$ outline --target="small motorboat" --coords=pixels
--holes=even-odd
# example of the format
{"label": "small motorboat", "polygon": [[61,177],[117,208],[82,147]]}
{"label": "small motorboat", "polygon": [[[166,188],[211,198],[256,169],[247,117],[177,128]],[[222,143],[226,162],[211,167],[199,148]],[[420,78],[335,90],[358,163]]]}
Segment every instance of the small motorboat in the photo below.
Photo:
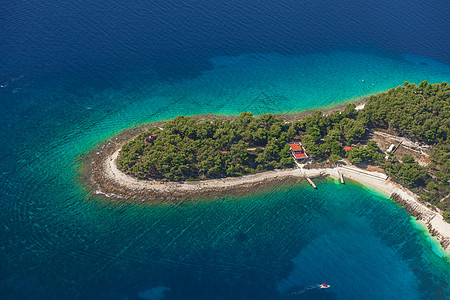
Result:
{"label": "small motorboat", "polygon": [[325,288],[330,288],[330,285],[328,285],[324,283],[323,282],[320,286],[320,288],[324,289]]}

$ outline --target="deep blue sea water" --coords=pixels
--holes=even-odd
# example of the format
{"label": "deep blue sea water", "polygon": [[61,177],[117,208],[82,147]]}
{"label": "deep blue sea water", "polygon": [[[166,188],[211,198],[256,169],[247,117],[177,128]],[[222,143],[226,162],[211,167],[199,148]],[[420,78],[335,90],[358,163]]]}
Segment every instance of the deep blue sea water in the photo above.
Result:
{"label": "deep blue sea water", "polygon": [[[95,199],[86,200],[86,194],[76,180],[77,158],[101,141],[130,126],[150,121],[201,113],[234,114],[244,111],[289,113],[339,104],[410,82],[441,82],[450,80],[450,4],[447,0],[425,1],[377,1],[235,0],[103,1],[2,1],[0,12],[0,299],[393,299],[444,299],[450,297],[450,264],[439,248],[407,214],[384,196],[352,184],[341,186],[330,180],[318,183],[319,191],[313,191],[303,185],[291,186],[249,196],[211,201],[158,206],[112,206]],[[322,281],[333,287],[325,290],[315,288]]]}

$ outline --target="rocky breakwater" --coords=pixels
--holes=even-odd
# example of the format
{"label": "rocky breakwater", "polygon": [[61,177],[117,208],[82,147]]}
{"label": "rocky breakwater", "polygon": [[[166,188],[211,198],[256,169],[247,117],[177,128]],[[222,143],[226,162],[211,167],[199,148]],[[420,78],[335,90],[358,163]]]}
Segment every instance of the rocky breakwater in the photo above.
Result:
{"label": "rocky breakwater", "polygon": [[412,201],[411,197],[403,197],[397,193],[393,193],[390,198],[410,212],[409,213],[419,221],[423,223],[428,229],[431,235],[435,237],[439,241],[445,251],[450,252],[450,239],[449,235],[450,231],[450,224],[445,221],[440,213],[437,211],[432,210],[417,201]]}

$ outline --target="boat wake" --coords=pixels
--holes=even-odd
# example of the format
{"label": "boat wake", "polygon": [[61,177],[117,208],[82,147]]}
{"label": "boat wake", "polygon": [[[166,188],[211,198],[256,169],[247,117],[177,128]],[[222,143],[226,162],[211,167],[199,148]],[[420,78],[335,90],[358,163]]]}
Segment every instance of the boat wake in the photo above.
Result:
{"label": "boat wake", "polygon": [[302,294],[308,291],[312,290],[328,288],[331,286],[324,283],[321,284],[316,284],[307,286],[301,289],[290,292],[288,295],[289,296]]}

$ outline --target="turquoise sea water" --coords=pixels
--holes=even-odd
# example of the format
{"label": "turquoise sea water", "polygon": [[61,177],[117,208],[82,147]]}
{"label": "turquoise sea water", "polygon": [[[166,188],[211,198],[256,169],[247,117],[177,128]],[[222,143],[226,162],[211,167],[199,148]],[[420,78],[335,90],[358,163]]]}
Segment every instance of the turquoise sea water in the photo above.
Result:
{"label": "turquoise sea water", "polygon": [[[307,298],[365,299],[396,298],[409,299],[446,298],[450,277],[448,258],[437,256],[424,234],[411,225],[412,220],[406,212],[383,196],[350,183],[342,186],[333,180],[317,181],[318,192],[303,184],[281,188],[245,197],[236,197],[205,202],[186,202],[179,205],[110,207],[95,201],[72,203],[68,201],[58,207],[32,203],[38,213],[26,214],[17,207],[13,210],[23,226],[30,228],[13,249],[21,249],[20,262],[23,266],[8,280],[21,282],[21,290],[2,290],[25,298],[32,291],[42,298],[64,298],[68,295],[75,295],[79,298],[98,298],[133,299],[139,295],[145,299],[160,299],[155,295],[164,295],[169,299],[193,298],[198,299],[242,299],[259,298],[272,299]],[[322,282],[330,284],[332,288],[325,290],[310,288]],[[15,228],[7,230],[10,239],[14,236]],[[7,252],[9,260],[18,254]]]}
{"label": "turquoise sea water", "polygon": [[[437,83],[450,77],[450,67],[429,59],[415,56],[389,56],[381,53],[339,50],[311,55],[249,54],[211,59],[214,67],[197,77],[180,81],[147,83],[144,76],[133,74],[139,80],[126,82],[118,88],[93,89],[84,88],[68,90],[63,84],[52,89],[33,86],[35,81],[7,97],[21,97],[24,102],[8,109],[15,112],[7,119],[15,130],[3,131],[2,138],[8,141],[4,149],[6,160],[2,161],[3,208],[1,213],[4,232],[2,236],[3,268],[2,293],[24,298],[33,293],[40,298],[112,298],[139,297],[148,299],[213,298],[299,298],[380,299],[394,295],[410,299],[448,296],[449,260],[439,256],[422,232],[412,225],[409,216],[393,203],[352,185],[342,186],[329,182],[320,183],[318,191],[312,191],[306,186],[296,186],[243,198],[157,207],[110,207],[95,200],[83,201],[85,195],[76,179],[76,159],[100,141],[134,124],[173,117],[179,114],[209,113],[232,114],[246,110],[259,114],[267,112],[292,112],[340,103],[399,85],[404,80],[419,82],[423,77]],[[322,290],[314,287],[323,281],[332,285],[332,289]],[[27,82],[26,76],[16,82]]]}
{"label": "turquoise sea water", "polygon": [[[11,130],[1,132],[6,141],[2,166],[2,252],[4,257],[1,290],[4,295],[25,298],[32,294],[40,298],[97,298],[192,299],[307,298],[368,299],[392,298],[413,299],[449,296],[449,259],[440,257],[422,231],[413,226],[406,212],[384,198],[352,185],[343,186],[322,181],[317,192],[301,185],[242,198],[156,207],[137,206],[111,207],[95,200],[83,201],[85,195],[76,179],[76,159],[100,141],[131,125],[172,117],[179,114],[210,113],[231,114],[246,110],[259,114],[267,112],[293,112],[309,108],[332,105],[400,85],[404,79],[417,82],[424,78],[438,82],[450,77],[450,67],[422,57],[390,56],[368,52],[334,51],[306,56],[286,56],[278,54],[247,54],[235,57],[219,57],[212,59],[214,67],[197,77],[180,81],[147,84],[144,79],[126,82],[120,87],[92,91],[87,88],[67,90],[64,86],[54,90],[26,86],[8,97],[20,97],[25,101],[8,109],[15,112],[8,118]],[[333,286],[327,290],[317,289],[315,285],[324,281]],[[16,82],[26,81],[26,76]]]}
{"label": "turquoise sea water", "polygon": [[[450,81],[450,66],[447,12],[450,6],[444,0],[426,9],[417,0],[407,5],[384,1],[355,1],[339,5],[331,1],[249,1],[165,1],[136,2],[133,6],[117,1],[102,4],[79,1],[8,2],[0,13],[0,127],[0,299],[361,299],[444,299],[449,297],[450,265],[438,248],[402,209],[378,193],[350,183],[344,186],[330,180],[319,182],[317,192],[301,184],[242,197],[159,206],[131,205],[113,206],[94,198],[88,200],[77,178],[78,159],[100,142],[131,126],[176,116],[208,113],[235,114],[248,110],[254,113],[289,113],[335,105],[401,85],[404,80],[417,83],[425,79],[431,82]],[[333,287],[326,290],[316,289],[322,281]]]}

